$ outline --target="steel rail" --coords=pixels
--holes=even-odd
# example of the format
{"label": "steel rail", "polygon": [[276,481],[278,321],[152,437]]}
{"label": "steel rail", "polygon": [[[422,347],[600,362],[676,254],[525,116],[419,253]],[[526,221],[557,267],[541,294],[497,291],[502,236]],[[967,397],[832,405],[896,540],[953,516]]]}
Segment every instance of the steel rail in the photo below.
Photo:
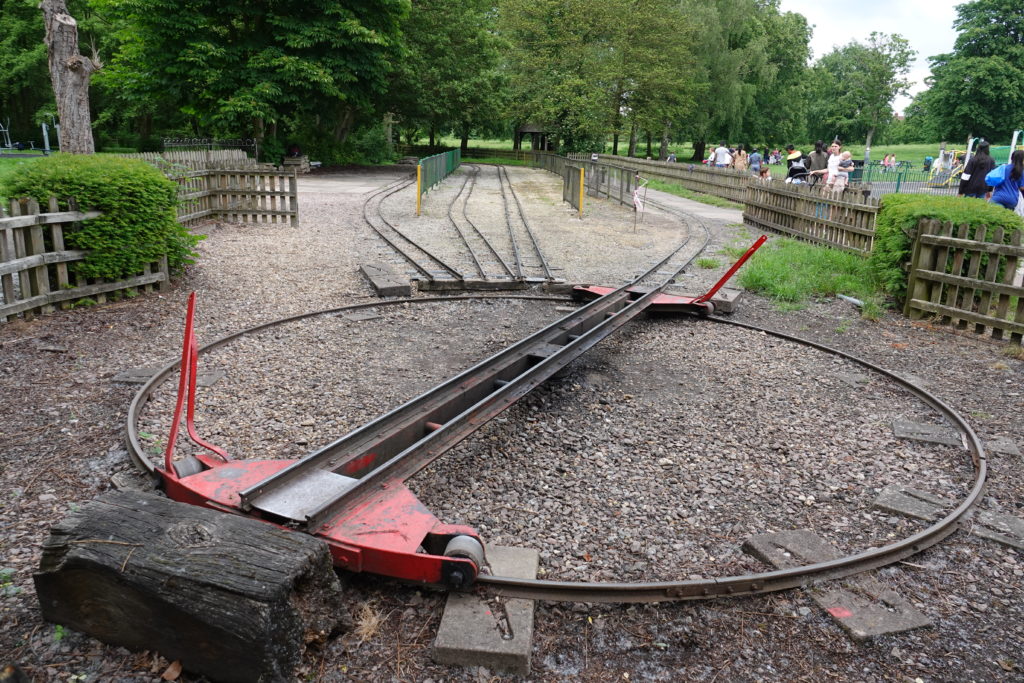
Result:
{"label": "steel rail", "polygon": [[[468,216],[467,212],[467,208],[480,173],[480,167],[476,165],[471,165],[475,170],[471,185],[461,208],[462,217],[484,244],[500,265],[509,279],[514,279],[514,275],[511,269],[492,243],[490,239],[485,236]],[[482,274],[483,279],[487,279],[487,274]]]}
{"label": "steel rail", "polygon": [[[465,295],[401,298],[375,301],[310,312],[267,322],[228,334],[198,348],[198,355],[206,354],[239,338],[281,325],[317,317],[370,308],[397,306],[407,304],[418,304],[495,299],[555,302],[571,302],[571,298],[548,295],[514,295],[469,294]],[[180,368],[182,362],[178,359],[161,367],[140,388],[129,405],[126,427],[126,444],[131,460],[147,474],[155,474],[156,470],[140,440],[138,424],[145,406],[158,386]]]}
{"label": "steel rail", "polygon": [[526,214],[508,175],[507,170],[504,166],[499,166],[500,171],[503,172],[511,194],[515,202],[520,216],[527,234],[531,241],[538,257],[546,279],[554,279],[539,244],[526,216]]}
{"label": "steel rail", "polygon": [[937,411],[958,428],[965,448],[970,454],[975,475],[970,493],[950,514],[920,532],[890,544],[834,560],[767,572],[681,581],[617,583],[609,582],[580,582],[520,579],[482,574],[476,580],[482,589],[503,596],[558,601],[601,602],[651,602],[707,599],[773,592],[847,576],[887,565],[918,553],[936,544],[954,532],[984,491],[987,474],[987,457],[977,435],[966,421],[952,408],[922,387],[864,359],[817,342],[751,324],[717,318],[707,318],[712,321],[763,333],[817,349],[851,361],[891,379]]}
{"label": "steel rail", "polygon": [[[344,509],[375,493],[385,482],[409,478],[428,464],[598,342],[640,313],[674,277],[674,273],[658,287],[637,298],[628,289],[633,282],[597,299],[382,416],[297,461],[239,494],[244,509],[260,508],[259,497],[281,490],[319,470],[340,471],[357,480],[345,491],[305,513],[305,519],[292,520],[314,531]],[[671,260],[689,244],[693,235],[688,235],[677,248],[634,282],[640,282]],[[702,244],[676,272],[680,271],[700,254],[709,239],[706,233]],[[424,434],[425,425],[433,425],[431,432]]]}
{"label": "steel rail", "polygon": [[410,262],[416,270],[429,280],[435,280],[434,275],[402,249],[368,218],[368,210],[373,199],[378,199],[377,206],[377,218],[402,239],[424,254],[457,280],[464,280],[465,278],[461,272],[449,265],[405,234],[384,218],[379,206],[383,200],[412,184],[411,179],[392,188],[392,185],[388,185],[371,195],[363,205],[363,219],[380,237],[400,255]]}
{"label": "steel rail", "polygon": [[515,234],[509,209],[509,205],[505,191],[502,176],[503,166],[497,165],[496,171],[499,188],[501,194],[503,207],[510,240],[512,248],[515,268],[515,277],[520,280],[525,279],[523,271],[522,262],[518,245]]}
{"label": "steel rail", "polygon": [[470,175],[464,175],[463,182],[458,192],[448,205],[447,210],[447,218],[454,229],[465,246],[481,278],[486,280],[486,274],[481,263],[476,254],[467,237],[452,216],[452,210],[465,190],[470,179]]}

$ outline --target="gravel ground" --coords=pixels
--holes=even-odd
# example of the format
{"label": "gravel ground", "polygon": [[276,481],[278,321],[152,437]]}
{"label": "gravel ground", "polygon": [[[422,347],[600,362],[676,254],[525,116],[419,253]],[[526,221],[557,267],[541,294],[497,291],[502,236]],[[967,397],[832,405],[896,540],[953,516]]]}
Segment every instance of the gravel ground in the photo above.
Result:
{"label": "gravel ground", "polygon": [[[665,579],[735,574],[766,569],[738,549],[751,533],[809,527],[847,553],[877,545],[922,528],[919,523],[869,509],[879,489],[896,482],[955,498],[969,490],[972,473],[964,450],[898,439],[892,433],[893,418],[938,423],[940,416],[883,376],[810,348],[739,328],[687,319],[646,318],[618,332],[409,482],[442,521],[473,525],[491,543],[535,547],[546,577],[577,580]],[[12,576],[0,586],[0,662],[18,661],[35,680],[158,680],[167,663],[154,653],[129,653],[40,621],[30,576],[48,527],[110,485],[111,473],[131,470],[122,446],[125,412],[137,387],[110,381],[122,369],[163,364],[177,354],[187,292],[199,291],[199,343],[269,320],[375,300],[356,268],[369,260],[394,259],[361,221],[362,194],[340,192],[325,174],[300,185],[301,226],[210,226],[198,260],[170,292],[0,326],[0,549]],[[1023,680],[1024,562],[1019,552],[960,532],[935,548],[874,574],[934,620],[936,627],[855,644],[803,591],[708,603],[631,606],[538,604],[533,680]],[[199,394],[199,432],[237,457],[298,457],[564,314],[565,303],[496,299],[375,307],[370,320],[325,314],[234,341],[201,359],[201,369],[224,369],[227,376]],[[786,314],[748,293],[733,318],[814,339],[910,376],[960,411],[987,443],[1002,437],[1024,448],[1024,364],[1001,353],[1001,345],[891,316],[877,323],[860,320],[850,305],[830,299]],[[351,577],[346,590],[358,628],[309,653],[301,680],[494,680],[490,671],[436,666],[428,651],[443,607],[443,596],[364,577]],[[615,285],[651,264],[694,229],[654,210],[633,233],[632,212],[611,203],[591,201],[582,222],[562,204],[556,176],[512,167],[510,176],[557,278]],[[427,195],[424,218],[412,217],[413,193],[400,193],[385,202],[384,213],[455,259],[464,259],[445,213],[462,180],[455,177]],[[725,271],[722,247],[751,242],[736,213],[663,197],[701,218],[713,233],[709,253],[723,265],[689,272],[694,293]],[[990,482],[982,509],[1024,515],[1019,456],[990,453]],[[467,214],[484,232],[501,230],[501,204],[493,169],[484,166]],[[156,451],[170,411],[170,390],[158,390],[140,425]]]}

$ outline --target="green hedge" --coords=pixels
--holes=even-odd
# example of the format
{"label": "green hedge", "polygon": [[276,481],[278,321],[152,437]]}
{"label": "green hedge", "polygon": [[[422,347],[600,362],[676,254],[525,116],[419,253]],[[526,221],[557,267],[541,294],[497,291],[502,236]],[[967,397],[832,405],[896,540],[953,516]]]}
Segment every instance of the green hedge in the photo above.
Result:
{"label": "green hedge", "polygon": [[201,238],[191,233],[176,221],[177,187],[158,170],[143,161],[102,154],[90,155],[56,155],[19,168],[4,179],[0,192],[12,198],[32,197],[45,206],[50,196],[58,197],[61,209],[67,209],[69,197],[77,200],[80,209],[102,211],[101,217],[86,221],[64,235],[68,248],[87,250],[91,252],[85,260],[71,264],[76,275],[92,278],[123,279],[139,275],[146,264],[158,261],[166,254],[171,269],[178,270],[196,255],[193,249]]}
{"label": "green hedge", "polygon": [[1004,227],[1009,235],[1013,230],[1024,229],[1024,221],[1013,212],[995,204],[975,198],[905,194],[893,194],[884,196],[877,221],[873,249],[869,260],[873,272],[886,293],[902,301],[906,295],[907,275],[902,265],[910,260],[913,237],[919,220],[923,218],[969,226],[968,239],[973,238],[977,226]]}

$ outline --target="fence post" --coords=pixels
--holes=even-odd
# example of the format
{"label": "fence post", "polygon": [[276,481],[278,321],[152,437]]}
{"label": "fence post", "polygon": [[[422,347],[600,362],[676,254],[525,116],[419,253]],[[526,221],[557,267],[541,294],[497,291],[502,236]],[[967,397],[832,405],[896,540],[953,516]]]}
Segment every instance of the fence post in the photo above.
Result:
{"label": "fence post", "polygon": [[416,215],[421,216],[421,197],[422,175],[422,164],[417,164],[417,181],[416,185],[417,189],[416,196]]}
{"label": "fence post", "polygon": [[583,213],[584,194],[585,190],[584,177],[584,167],[581,165],[579,172],[580,174],[579,181],[580,185],[579,194],[579,218],[582,219]]}

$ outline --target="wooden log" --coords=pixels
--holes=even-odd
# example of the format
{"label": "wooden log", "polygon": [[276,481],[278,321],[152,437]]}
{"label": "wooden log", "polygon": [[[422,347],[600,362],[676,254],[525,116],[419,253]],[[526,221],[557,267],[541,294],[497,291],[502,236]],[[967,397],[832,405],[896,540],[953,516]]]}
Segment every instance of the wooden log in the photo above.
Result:
{"label": "wooden log", "polygon": [[156,650],[169,660],[180,660],[184,668],[218,681],[290,681],[307,644],[321,641],[350,620],[341,601],[341,591],[326,544],[310,536],[243,517],[192,506],[148,493],[113,491],[91,502],[54,527],[44,546],[40,568],[34,577],[44,619],[81,631],[104,642],[139,650]]}

